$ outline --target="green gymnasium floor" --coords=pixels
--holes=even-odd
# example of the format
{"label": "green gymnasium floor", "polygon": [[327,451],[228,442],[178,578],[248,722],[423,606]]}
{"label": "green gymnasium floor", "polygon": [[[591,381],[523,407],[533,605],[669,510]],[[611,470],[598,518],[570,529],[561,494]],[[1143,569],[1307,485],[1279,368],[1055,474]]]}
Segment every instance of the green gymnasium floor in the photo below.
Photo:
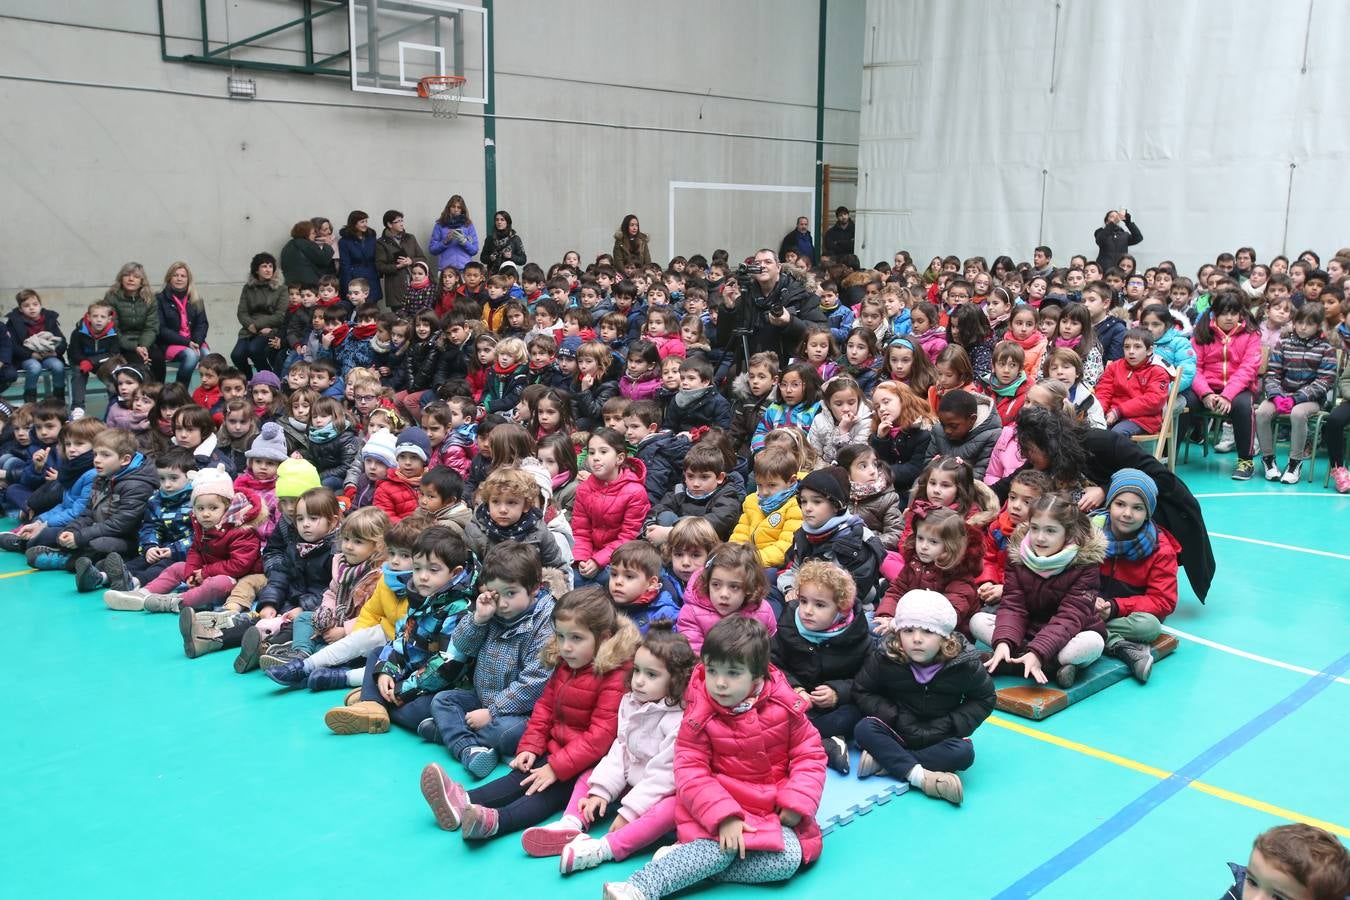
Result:
{"label": "green gymnasium floor", "polygon": [[[818,864],[782,889],[718,887],[712,893],[808,898],[905,892],[952,897],[1087,896],[1218,897],[1230,882],[1226,860],[1244,861],[1257,832],[1291,820],[1313,821],[1350,839],[1350,754],[1344,732],[1350,714],[1350,609],[1346,589],[1350,499],[1305,482],[1296,487],[1230,481],[1231,455],[1193,461],[1182,472],[1203,503],[1220,568],[1207,607],[1187,593],[1168,625],[1183,634],[1179,652],[1158,665],[1148,686],[1123,682],[1039,724],[998,714],[974,735],[978,754],[960,810],[911,792],[834,831]],[[322,713],[343,695],[281,691],[259,674],[235,675],[228,651],[191,662],[183,657],[175,616],[108,612],[97,595],[77,595],[69,575],[30,572],[17,555],[0,553],[0,602],[6,607],[13,706],[0,753],[6,860],[0,871],[0,895],[11,897],[315,897],[455,893],[455,884],[480,884],[493,896],[599,897],[600,885],[638,867],[644,857],[562,879],[553,860],[530,860],[511,837],[472,849],[437,828],[417,789],[420,768],[444,754],[407,733],[337,738],[323,726]]]}

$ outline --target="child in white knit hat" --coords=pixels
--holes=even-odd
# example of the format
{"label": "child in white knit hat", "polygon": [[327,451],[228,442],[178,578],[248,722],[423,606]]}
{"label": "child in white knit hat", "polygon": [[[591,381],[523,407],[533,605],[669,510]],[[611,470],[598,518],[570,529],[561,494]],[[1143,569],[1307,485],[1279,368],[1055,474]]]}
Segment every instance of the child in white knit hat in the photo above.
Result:
{"label": "child in white knit hat", "polygon": [[964,787],[958,772],[971,767],[975,757],[970,735],[992,712],[995,702],[995,687],[977,652],[957,630],[957,611],[941,593],[929,590],[911,590],[900,599],[890,630],[871,654],[854,682],[852,698],[865,717],[855,728],[854,738],[862,750],[858,777],[884,773],[906,781],[929,796],[961,805]]}

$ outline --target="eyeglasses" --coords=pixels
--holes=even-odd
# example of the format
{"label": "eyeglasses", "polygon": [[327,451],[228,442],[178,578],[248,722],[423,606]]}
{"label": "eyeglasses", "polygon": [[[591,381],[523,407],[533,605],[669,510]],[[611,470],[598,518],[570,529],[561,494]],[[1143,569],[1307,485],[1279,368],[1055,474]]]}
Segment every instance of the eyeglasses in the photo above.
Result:
{"label": "eyeglasses", "polygon": [[374,402],[378,397],[378,395],[370,394],[358,394],[354,396],[356,401],[361,402]]}

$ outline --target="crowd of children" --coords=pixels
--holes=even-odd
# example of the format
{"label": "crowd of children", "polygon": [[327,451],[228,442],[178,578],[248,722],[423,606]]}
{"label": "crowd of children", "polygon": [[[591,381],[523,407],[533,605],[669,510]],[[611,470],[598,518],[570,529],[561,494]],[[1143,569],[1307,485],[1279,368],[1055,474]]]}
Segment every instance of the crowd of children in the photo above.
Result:
{"label": "crowd of children", "polygon": [[[674,830],[680,841],[607,894],[655,899],[705,879],[754,883],[785,879],[821,853],[816,815],[827,767],[850,773],[850,743],[861,750],[858,778],[882,773],[959,806],[976,730],[994,708],[993,672],[1067,687],[1103,653],[1123,660],[1141,683],[1151,676],[1150,644],[1177,603],[1178,540],[1156,521],[1160,487],[1144,470],[1120,468],[1096,505],[1046,472],[1016,440],[1022,407],[1049,403],[1066,416],[1125,437],[1156,434],[1173,396],[1188,438],[1204,441],[1213,421],[1231,424],[1237,479],[1251,478],[1258,454],[1268,480],[1298,482],[1312,418],[1323,414],[1336,491],[1350,492],[1343,447],[1349,404],[1329,405],[1346,382],[1343,278],[1331,282],[1313,255],[1243,269],[1222,258],[1190,284],[1169,262],[1138,273],[1130,256],[1106,272],[1086,260],[1052,271],[1049,248],[1037,248],[1038,269],[952,257],[861,270],[854,258],[788,272],[814,299],[791,355],[727,350],[718,323],[740,291],[724,253],[650,266],[506,264],[489,276],[477,262],[436,275],[416,261],[396,315],[371,302],[364,279],[291,285],[289,307],[268,311],[276,263],[260,253],[240,306],[242,356],[200,355],[197,387],[156,382],[145,359],[116,340],[124,316],[110,300],[94,302],[68,343],[36,292],[21,291],[7,327],[26,378],[23,406],[0,405],[0,500],[20,524],[0,541],[35,568],[65,570],[114,610],[176,614],[187,657],[237,649],[236,672],[258,669],[284,686],[350,691],[324,718],[334,733],[382,733],[396,724],[439,746],[475,781],[507,762],[510,773],[469,790],[440,764],[428,765],[419,783],[437,823],[473,842],[521,831],[527,853],[558,857],[563,874],[626,858]],[[103,421],[66,407],[62,355],[69,353],[77,408],[94,373],[110,388]],[[1275,444],[1286,418],[1291,448],[1281,468]],[[36,399],[42,373],[53,376],[51,397]]]}

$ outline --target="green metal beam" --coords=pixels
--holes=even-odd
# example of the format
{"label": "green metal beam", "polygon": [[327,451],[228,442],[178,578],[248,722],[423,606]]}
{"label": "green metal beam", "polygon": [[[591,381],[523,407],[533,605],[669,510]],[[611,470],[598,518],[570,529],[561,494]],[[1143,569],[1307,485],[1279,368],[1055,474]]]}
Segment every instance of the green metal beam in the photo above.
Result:
{"label": "green metal beam", "polygon": [[826,49],[828,0],[819,0],[818,48],[815,155],[815,185],[813,219],[817,255],[823,253],[822,213],[821,208],[824,183],[824,120],[826,77]]}
{"label": "green metal beam", "polygon": [[[312,35],[311,24],[313,20],[326,15],[343,7],[329,7],[311,15],[305,15],[282,24],[248,36],[213,49],[209,49],[204,53],[204,57],[219,57],[231,51],[257,42],[262,39],[292,28],[303,25],[306,33],[307,58],[312,66]],[[197,58],[189,55],[189,59]]]}

